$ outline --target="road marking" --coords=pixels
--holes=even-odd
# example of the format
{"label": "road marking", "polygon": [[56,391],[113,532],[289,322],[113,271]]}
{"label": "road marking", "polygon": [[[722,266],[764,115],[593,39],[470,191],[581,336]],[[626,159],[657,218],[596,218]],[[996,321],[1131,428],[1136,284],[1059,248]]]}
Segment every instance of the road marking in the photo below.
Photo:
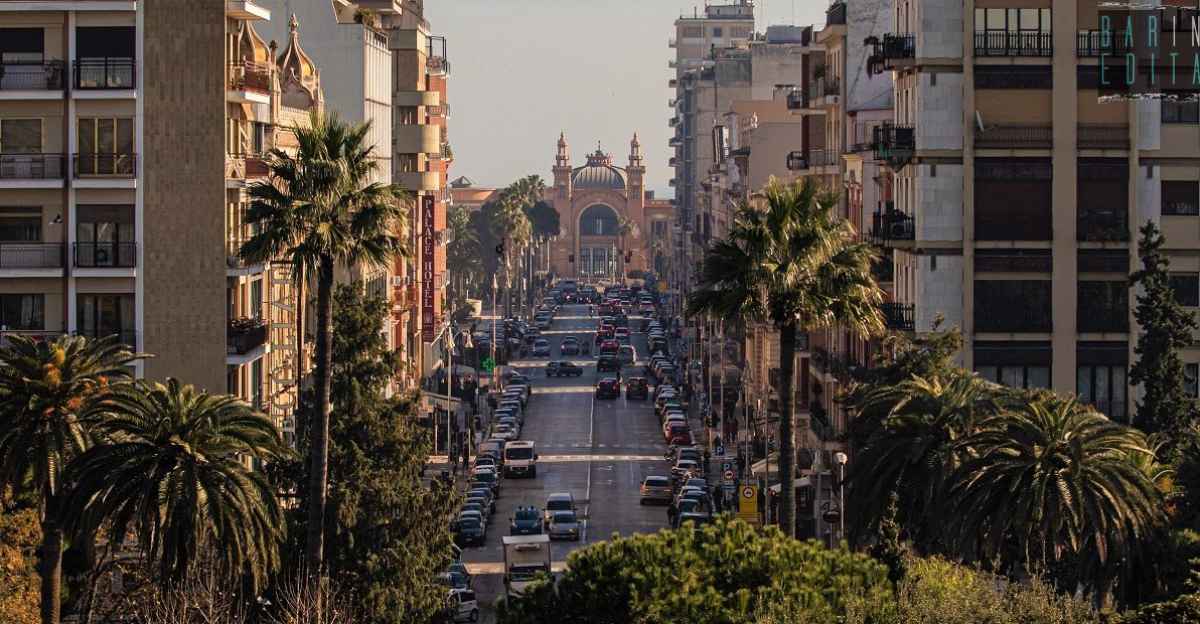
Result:
{"label": "road marking", "polygon": [[[504,570],[504,566],[503,562],[480,562],[476,563],[467,563],[465,564],[469,573],[473,575],[480,575],[503,574]],[[551,568],[552,572],[560,573],[566,569],[566,560],[560,561],[552,561]]]}
{"label": "road marking", "polygon": [[[594,452],[593,447],[587,456],[587,477],[585,499],[584,518],[582,522],[581,539],[581,543],[587,543],[588,519],[590,516],[590,498],[592,479],[592,456]],[[594,416],[596,400],[593,394],[590,399],[589,422],[589,429],[588,440],[589,446],[594,446],[595,442],[594,435]]]}
{"label": "road marking", "polygon": [[[581,454],[540,455],[537,463],[561,463],[584,462],[591,462],[595,460],[610,461],[626,461],[631,462],[654,461],[664,461],[663,455],[638,455],[628,454],[624,455],[614,454],[598,454],[585,453]],[[590,466],[589,468],[589,479],[590,477]]]}

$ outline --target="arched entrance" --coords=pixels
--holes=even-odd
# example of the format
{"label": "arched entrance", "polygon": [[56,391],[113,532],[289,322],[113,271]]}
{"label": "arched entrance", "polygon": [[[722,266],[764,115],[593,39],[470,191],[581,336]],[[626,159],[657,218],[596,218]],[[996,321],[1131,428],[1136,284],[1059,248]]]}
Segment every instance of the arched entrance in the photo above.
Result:
{"label": "arched entrance", "polygon": [[578,228],[579,236],[578,246],[579,252],[578,273],[581,278],[592,281],[615,280],[620,262],[617,257],[619,244],[619,215],[611,206],[604,204],[592,204],[580,213]]}

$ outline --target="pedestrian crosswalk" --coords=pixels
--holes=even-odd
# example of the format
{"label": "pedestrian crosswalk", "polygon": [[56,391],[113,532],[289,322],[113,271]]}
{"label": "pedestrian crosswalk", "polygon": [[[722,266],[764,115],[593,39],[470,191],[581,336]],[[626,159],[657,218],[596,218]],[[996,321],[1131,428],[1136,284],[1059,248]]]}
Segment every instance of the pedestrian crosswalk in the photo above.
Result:
{"label": "pedestrian crosswalk", "polygon": [[593,448],[602,449],[619,449],[633,451],[657,451],[664,454],[668,447],[661,444],[598,444],[592,445],[585,442],[573,443],[544,443],[538,442],[537,447],[540,451],[555,450],[589,449]]}

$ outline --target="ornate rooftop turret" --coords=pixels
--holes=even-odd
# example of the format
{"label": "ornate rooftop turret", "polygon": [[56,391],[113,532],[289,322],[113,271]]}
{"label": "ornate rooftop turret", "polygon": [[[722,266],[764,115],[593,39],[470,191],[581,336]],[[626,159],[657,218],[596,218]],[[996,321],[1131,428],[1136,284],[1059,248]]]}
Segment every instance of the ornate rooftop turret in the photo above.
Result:
{"label": "ornate rooftop turret", "polygon": [[323,96],[320,89],[320,73],[312,59],[303,50],[300,45],[298,31],[299,22],[294,12],[289,21],[289,41],[277,62],[280,73],[280,84],[283,95],[283,105],[294,108],[309,108],[323,103]]}
{"label": "ornate rooftop turret", "polygon": [[643,158],[641,146],[637,133],[635,132],[630,144],[629,168],[643,167]]}
{"label": "ornate rooftop turret", "polygon": [[565,132],[560,132],[560,137],[558,140],[557,145],[556,166],[563,167],[569,167],[570,163],[569,150],[567,142],[565,138]]}

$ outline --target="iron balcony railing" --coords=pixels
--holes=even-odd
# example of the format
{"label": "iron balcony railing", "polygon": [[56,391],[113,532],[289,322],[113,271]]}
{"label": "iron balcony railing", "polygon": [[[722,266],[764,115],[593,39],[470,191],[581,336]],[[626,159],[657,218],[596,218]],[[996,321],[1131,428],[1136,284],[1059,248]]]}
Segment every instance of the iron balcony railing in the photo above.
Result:
{"label": "iron balcony railing", "polygon": [[130,268],[136,266],[137,252],[137,244],[132,242],[75,242],[74,247],[74,266],[81,268]]}
{"label": "iron balcony railing", "polygon": [[980,148],[1051,148],[1053,141],[1053,130],[1050,124],[1001,124],[986,127],[983,129],[975,128],[975,147]]}
{"label": "iron balcony railing", "polygon": [[229,89],[236,91],[253,91],[263,93],[271,93],[270,65],[251,61],[231,62],[229,69]]}
{"label": "iron balcony railing", "polygon": [[63,243],[27,242],[2,242],[0,246],[0,269],[62,268],[64,266],[63,249]]}
{"label": "iron balcony railing", "polygon": [[975,56],[1026,56],[1043,57],[1052,55],[1052,36],[1050,32],[1028,31],[975,31]]}
{"label": "iron balcony railing", "polygon": [[871,238],[881,244],[886,244],[890,241],[910,241],[915,240],[915,221],[913,217],[900,211],[893,209],[881,211],[876,211],[872,216]]}
{"label": "iron balcony railing", "polygon": [[808,92],[802,89],[796,89],[789,92],[786,99],[786,105],[788,110],[797,110],[810,108],[809,104],[810,98]]}
{"label": "iron balcony railing", "polygon": [[883,314],[887,328],[898,331],[913,331],[915,327],[915,305],[911,304],[887,302],[881,304],[881,310]]}
{"label": "iron balcony railing", "polygon": [[871,52],[867,60],[867,68],[869,74],[881,73],[896,66],[894,61],[915,58],[915,36],[911,34],[886,34],[881,37],[869,37],[863,42],[871,47]]}
{"label": "iron balcony railing", "polygon": [[803,170],[809,168],[809,162],[804,151],[790,151],[786,157],[786,166],[788,170],[795,171]]}
{"label": "iron balcony railing", "polygon": [[96,339],[112,336],[116,336],[119,342],[132,348],[136,347],[137,334],[135,330],[106,327],[94,327],[80,329],[75,333],[89,338]]}
{"label": "iron balcony railing", "polygon": [[266,342],[268,337],[268,325],[264,320],[251,318],[230,319],[227,335],[227,354],[246,355]]}
{"label": "iron balcony railing", "polygon": [[1129,149],[1130,144],[1128,124],[1078,124],[1077,147],[1095,149]]}
{"label": "iron balcony railing", "polygon": [[32,90],[36,91],[51,90],[62,90],[64,86],[64,78],[65,66],[64,62],[55,60],[43,62],[8,62],[0,63],[0,91],[17,90]]}
{"label": "iron balcony railing", "polygon": [[450,62],[446,57],[440,56],[430,56],[427,60],[427,70],[430,75],[447,75],[450,71]]}
{"label": "iron balcony railing", "polygon": [[11,345],[10,337],[17,336],[22,336],[33,340],[38,343],[52,341],[66,333],[60,330],[37,330],[15,329],[0,329],[0,345],[7,346]]}
{"label": "iron balcony railing", "polygon": [[76,60],[74,64],[74,88],[79,89],[134,89],[136,85],[136,64],[134,59],[129,57],[96,57]]}
{"label": "iron balcony railing", "polygon": [[61,179],[64,174],[64,154],[32,153],[0,153],[0,179]]}
{"label": "iron balcony railing", "polygon": [[903,166],[912,156],[915,149],[915,129],[911,126],[899,126],[888,123],[874,127],[872,131],[872,145],[875,159],[887,161],[893,167]]}
{"label": "iron balcony railing", "polygon": [[840,155],[836,150],[828,149],[811,149],[806,152],[809,167],[835,165],[839,163],[840,159]]}
{"label": "iron balcony railing", "polygon": [[1092,30],[1079,32],[1077,36],[1077,57],[1098,57],[1102,54],[1107,55],[1124,55],[1128,50],[1125,43],[1126,36],[1125,31],[1113,31],[1105,32]]}
{"label": "iron balcony railing", "polygon": [[83,177],[103,176],[114,177],[134,177],[136,173],[136,154],[74,154],[74,177],[78,178]]}

